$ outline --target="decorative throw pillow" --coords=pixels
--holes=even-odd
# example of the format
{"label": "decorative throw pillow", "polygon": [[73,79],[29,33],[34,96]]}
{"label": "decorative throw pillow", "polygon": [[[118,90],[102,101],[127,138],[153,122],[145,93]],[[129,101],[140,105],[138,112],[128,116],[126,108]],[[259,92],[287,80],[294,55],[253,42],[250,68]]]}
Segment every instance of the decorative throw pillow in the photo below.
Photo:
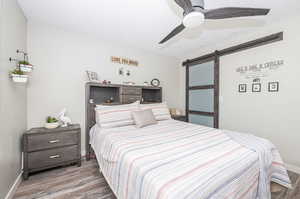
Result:
{"label": "decorative throw pillow", "polygon": [[143,110],[151,109],[154,115],[156,120],[160,121],[161,120],[167,120],[171,119],[171,117],[168,106],[167,105],[164,101],[163,103],[149,104],[141,104],[140,107]]}
{"label": "decorative throw pillow", "polygon": [[157,121],[156,121],[154,116],[152,110],[148,109],[146,110],[136,111],[132,112],[132,115],[137,128],[141,128],[149,125],[156,124],[157,124]]}
{"label": "decorative throw pillow", "polygon": [[95,109],[96,117],[96,121],[99,126],[103,128],[110,128],[124,126],[130,125],[134,125],[134,121],[132,117],[132,112],[134,111],[138,111],[139,109],[139,102],[135,102],[135,103],[123,105],[117,105],[109,106],[101,105],[97,105]]}

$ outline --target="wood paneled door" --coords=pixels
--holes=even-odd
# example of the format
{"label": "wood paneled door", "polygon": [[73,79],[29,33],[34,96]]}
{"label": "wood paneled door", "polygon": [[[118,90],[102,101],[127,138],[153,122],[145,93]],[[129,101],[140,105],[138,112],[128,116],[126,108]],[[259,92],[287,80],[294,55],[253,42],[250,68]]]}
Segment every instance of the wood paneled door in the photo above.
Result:
{"label": "wood paneled door", "polygon": [[188,122],[216,128],[218,128],[219,124],[218,120],[219,116],[219,59],[216,52],[215,55],[200,61],[194,62],[190,62],[186,67],[186,113]]}

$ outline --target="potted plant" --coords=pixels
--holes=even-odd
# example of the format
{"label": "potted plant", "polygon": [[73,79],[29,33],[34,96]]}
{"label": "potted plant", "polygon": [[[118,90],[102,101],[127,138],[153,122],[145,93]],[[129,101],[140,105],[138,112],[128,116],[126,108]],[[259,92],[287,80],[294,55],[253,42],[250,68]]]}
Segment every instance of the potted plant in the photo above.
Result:
{"label": "potted plant", "polygon": [[48,116],[46,120],[45,127],[45,128],[49,129],[53,129],[58,127],[59,125],[58,119],[57,119],[54,117]]}
{"label": "potted plant", "polygon": [[19,83],[26,83],[28,79],[28,76],[24,74],[24,72],[19,69],[16,69],[12,71],[11,70],[10,74],[14,82]]}
{"label": "potted plant", "polygon": [[19,66],[21,71],[26,72],[31,72],[33,70],[33,66],[27,61],[23,60],[25,61],[19,61]]}

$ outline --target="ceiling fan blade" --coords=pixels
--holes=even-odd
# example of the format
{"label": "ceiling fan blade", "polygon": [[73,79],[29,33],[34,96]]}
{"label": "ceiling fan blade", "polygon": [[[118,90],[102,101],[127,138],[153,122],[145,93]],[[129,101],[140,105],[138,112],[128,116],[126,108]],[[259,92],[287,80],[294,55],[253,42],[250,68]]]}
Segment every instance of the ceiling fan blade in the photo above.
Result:
{"label": "ceiling fan blade", "polygon": [[185,27],[182,23],[181,25],[177,26],[174,30],[161,41],[160,40],[159,44],[163,44],[164,43],[179,33],[186,28]]}
{"label": "ceiling fan blade", "polygon": [[187,13],[191,12],[193,9],[193,8],[192,4],[190,0],[175,0],[176,3],[182,8],[183,8],[184,12]]}
{"label": "ceiling fan blade", "polygon": [[257,16],[266,15],[269,13],[270,9],[252,8],[244,8],[232,7],[228,7],[226,8],[222,8],[209,10],[205,10],[204,13],[206,19],[217,19],[234,18],[238,17]]}

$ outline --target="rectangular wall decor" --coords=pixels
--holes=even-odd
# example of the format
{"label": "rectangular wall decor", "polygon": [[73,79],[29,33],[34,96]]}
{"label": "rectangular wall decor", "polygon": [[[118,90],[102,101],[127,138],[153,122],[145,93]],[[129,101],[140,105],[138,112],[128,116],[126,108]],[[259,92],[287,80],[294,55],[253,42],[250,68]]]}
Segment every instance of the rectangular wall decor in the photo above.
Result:
{"label": "rectangular wall decor", "polygon": [[118,57],[114,56],[111,56],[111,62],[120,64],[125,65],[137,66],[139,65],[138,61],[125,58]]}

